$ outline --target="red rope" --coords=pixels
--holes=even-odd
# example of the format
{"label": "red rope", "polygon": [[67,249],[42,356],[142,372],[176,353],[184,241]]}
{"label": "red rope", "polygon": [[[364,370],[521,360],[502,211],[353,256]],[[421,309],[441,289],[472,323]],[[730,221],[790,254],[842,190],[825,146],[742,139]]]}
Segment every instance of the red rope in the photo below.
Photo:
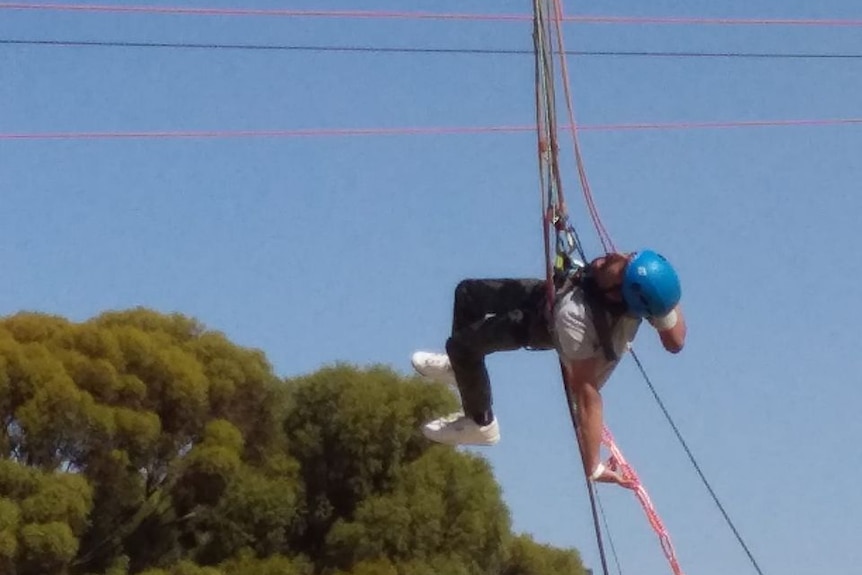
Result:
{"label": "red rope", "polygon": [[[392,11],[269,9],[161,6],[147,5],[125,5],[12,2],[0,2],[0,10],[39,11],[62,11],[71,12],[217,16],[231,16],[367,19],[432,20],[490,21],[505,22],[523,22],[532,20],[532,16],[527,14],[499,14]],[[697,17],[642,17],[595,15],[564,16],[563,21],[567,23],[595,24],[644,25],[735,25],[760,26],[764,25],[797,26],[856,27],[862,26],[862,19],[771,18]]]}
{"label": "red rope", "polygon": [[[456,135],[533,132],[537,129],[535,125],[503,125],[495,126],[407,127],[379,128],[322,128],[271,130],[185,130],[129,131],[0,132],[0,140],[100,140],[123,139],[209,139],[339,137],[427,135]],[[782,120],[731,121],[723,122],[682,122],[582,125],[576,128],[581,131],[602,132],[629,131],[653,131],[771,127],[802,127],[852,125],[862,124],[862,118],[840,118],[834,119]],[[570,130],[571,126],[560,126],[561,129]]]}
{"label": "red rope", "polygon": [[616,444],[613,437],[606,426],[603,430],[602,441],[611,453],[611,457],[606,464],[612,469],[622,474],[624,478],[632,482],[632,489],[643,509],[651,526],[658,537],[663,551],[675,575],[683,575],[670,536],[652,502],[645,487],[632,466],[626,461],[621,451]]}
{"label": "red rope", "polygon": [[570,80],[568,70],[565,46],[563,37],[562,24],[564,16],[561,0],[554,0],[557,41],[561,65],[569,122],[569,131],[572,137],[577,168],[586,204],[591,218],[605,252],[615,251],[614,244],[601,219],[593,198],[581,152],[577,131]]}

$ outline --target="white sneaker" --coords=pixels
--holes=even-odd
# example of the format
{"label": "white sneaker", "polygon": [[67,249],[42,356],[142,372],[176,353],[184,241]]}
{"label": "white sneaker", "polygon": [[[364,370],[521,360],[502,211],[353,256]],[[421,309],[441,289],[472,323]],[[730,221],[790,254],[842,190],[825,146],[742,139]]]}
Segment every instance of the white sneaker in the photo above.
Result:
{"label": "white sneaker", "polygon": [[430,440],[449,445],[469,445],[492,446],[499,442],[500,436],[499,428],[496,418],[488,425],[480,426],[471,418],[466,416],[461,412],[457,412],[427,423],[422,428],[423,435]]}
{"label": "white sneaker", "polygon": [[413,354],[411,358],[411,362],[415,370],[422,376],[441,382],[453,385],[456,385],[456,380],[448,355],[444,354],[419,351]]}

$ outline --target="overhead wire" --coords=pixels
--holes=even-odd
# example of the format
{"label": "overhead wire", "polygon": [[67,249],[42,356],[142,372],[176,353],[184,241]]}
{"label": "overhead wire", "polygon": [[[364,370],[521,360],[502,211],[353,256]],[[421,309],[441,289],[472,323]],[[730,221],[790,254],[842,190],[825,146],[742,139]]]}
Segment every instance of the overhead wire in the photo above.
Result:
{"label": "overhead wire", "polygon": [[[536,125],[501,125],[497,126],[445,126],[413,127],[345,128],[308,128],[273,130],[199,130],[113,131],[61,131],[39,132],[0,132],[0,140],[111,140],[134,139],[227,139],[250,138],[296,138],[449,135],[511,134],[535,132]],[[580,125],[577,130],[593,132],[649,131],[672,131],[706,129],[732,129],[778,127],[814,127],[862,125],[862,118],[834,118],[830,119],[768,120],[701,122],[682,122]],[[567,125],[559,129],[570,129]]]}
{"label": "overhead wire", "polygon": [[[42,46],[51,47],[92,47],[115,48],[266,51],[340,53],[404,54],[455,55],[505,55],[532,55],[532,50],[508,48],[468,48],[344,45],[263,44],[206,42],[201,43],[140,41],[40,39],[22,38],[0,38],[0,45]],[[862,59],[862,53],[793,52],[697,51],[621,50],[565,50],[567,56],[592,57],[677,58],[749,59],[822,60],[851,60]]]}
{"label": "overhead wire", "polygon": [[[566,57],[560,55],[561,70],[565,99],[569,122],[567,131],[571,134],[575,159],[585,201],[591,218],[598,234],[600,241],[605,252],[615,251],[614,245],[599,215],[598,209],[593,198],[581,151],[574,111],[574,106],[569,71]],[[566,51],[563,35],[562,24],[564,16],[561,0],[554,0],[553,5],[555,12],[555,28],[558,54],[564,55]]]}
{"label": "overhead wire", "polygon": [[[306,9],[203,7],[148,5],[130,5],[17,2],[0,2],[0,10],[15,11],[65,12],[205,16],[360,19],[397,20],[436,20],[518,22],[530,22],[534,16],[524,13],[476,13],[374,10],[312,10]],[[862,18],[768,18],[746,17],[689,17],[590,15],[565,15],[562,22],[584,24],[647,25],[707,25],[730,26],[794,26],[817,27],[862,27]]]}

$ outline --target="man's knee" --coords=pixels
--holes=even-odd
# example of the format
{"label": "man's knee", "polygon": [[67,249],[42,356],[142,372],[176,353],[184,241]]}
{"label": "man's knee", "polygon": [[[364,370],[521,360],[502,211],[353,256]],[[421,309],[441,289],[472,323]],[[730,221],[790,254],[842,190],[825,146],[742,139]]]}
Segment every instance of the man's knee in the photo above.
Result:
{"label": "man's knee", "polygon": [[528,315],[521,310],[512,310],[502,315],[494,315],[455,333],[447,340],[446,348],[450,358],[462,361],[479,360],[490,354],[501,351],[509,351],[528,346],[532,344],[529,329]]}
{"label": "man's knee", "polygon": [[461,302],[469,300],[474,289],[474,287],[482,280],[470,279],[462,279],[456,286],[454,292],[454,297],[456,302]]}
{"label": "man's knee", "polygon": [[456,334],[446,340],[445,348],[451,362],[456,363],[465,363],[474,362],[482,359],[484,355],[479,346],[476,345],[467,338],[463,337],[463,334]]}
{"label": "man's knee", "polygon": [[466,368],[483,365],[487,356],[499,351],[509,351],[517,348],[504,340],[488,339],[487,334],[465,331],[454,335],[447,340],[445,345],[446,351],[453,365],[458,365]]}

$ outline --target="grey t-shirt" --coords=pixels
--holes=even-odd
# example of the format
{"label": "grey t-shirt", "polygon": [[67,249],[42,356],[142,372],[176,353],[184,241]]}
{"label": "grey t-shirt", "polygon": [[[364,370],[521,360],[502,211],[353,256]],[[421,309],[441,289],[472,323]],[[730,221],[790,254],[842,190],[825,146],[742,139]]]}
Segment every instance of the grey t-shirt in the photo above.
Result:
{"label": "grey t-shirt", "polygon": [[[602,361],[596,384],[600,387],[604,384],[619,361],[607,361],[593,321],[592,312],[586,302],[583,289],[576,286],[572,291],[559,298],[554,307],[553,323],[555,342],[558,352],[564,361],[575,361],[597,357]],[[618,358],[622,357],[627,350],[628,344],[633,341],[642,321],[638,317],[622,316],[613,327],[611,335],[612,346]]]}

